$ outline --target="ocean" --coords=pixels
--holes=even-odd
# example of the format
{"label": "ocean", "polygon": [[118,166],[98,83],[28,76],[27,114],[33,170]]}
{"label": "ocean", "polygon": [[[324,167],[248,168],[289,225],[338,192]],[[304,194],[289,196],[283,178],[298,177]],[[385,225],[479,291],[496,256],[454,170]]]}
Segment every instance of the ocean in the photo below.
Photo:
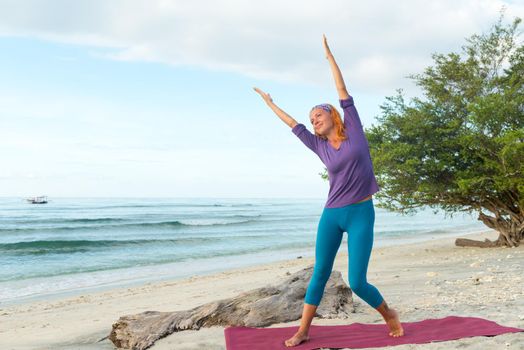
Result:
{"label": "ocean", "polygon": [[[130,286],[142,283],[206,274],[268,262],[314,256],[316,229],[326,199],[283,199],[179,198],[51,198],[48,204],[30,204],[21,198],[0,198],[0,306],[103,289],[118,286]],[[444,237],[458,237],[462,234],[485,231],[489,229],[472,215],[461,213],[445,217],[444,212],[434,213],[430,207],[410,216],[395,213],[375,207],[374,247],[429,240]],[[347,251],[347,234],[338,252]]]}

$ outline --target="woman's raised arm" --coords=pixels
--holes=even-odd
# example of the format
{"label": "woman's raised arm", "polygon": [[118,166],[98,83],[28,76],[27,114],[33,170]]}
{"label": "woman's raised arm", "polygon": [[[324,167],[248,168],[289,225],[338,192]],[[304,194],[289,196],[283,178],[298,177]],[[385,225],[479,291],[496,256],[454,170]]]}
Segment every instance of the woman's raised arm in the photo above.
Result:
{"label": "woman's raised arm", "polygon": [[264,92],[258,88],[254,87],[253,89],[262,97],[267,104],[277,115],[282,121],[292,128],[298,124],[296,120],[290,116],[276,105],[272,100],[271,96],[267,93]]}
{"label": "woman's raised arm", "polygon": [[331,52],[327,43],[326,35],[323,35],[323,43],[325,51],[326,57],[328,59],[333,75],[336,85],[337,90],[340,100],[346,100],[349,96],[341,72]]}
{"label": "woman's raised arm", "polygon": [[311,150],[318,155],[319,143],[320,138],[313,134],[306,128],[304,124],[299,123],[285,112],[273,103],[272,99],[270,95],[255,87],[254,90],[261,95],[261,96],[271,109],[276,113],[279,118],[292,128],[291,131]]}

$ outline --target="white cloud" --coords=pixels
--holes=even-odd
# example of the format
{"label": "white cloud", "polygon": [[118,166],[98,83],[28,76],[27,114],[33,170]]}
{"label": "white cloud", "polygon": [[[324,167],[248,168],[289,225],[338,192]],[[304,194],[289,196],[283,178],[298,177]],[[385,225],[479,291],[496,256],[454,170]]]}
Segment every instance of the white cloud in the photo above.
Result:
{"label": "white cloud", "polygon": [[459,50],[465,37],[488,29],[497,20],[501,7],[506,6],[506,20],[512,20],[514,16],[524,17],[524,5],[497,0],[421,1],[347,1],[341,0],[319,1],[270,1],[259,2],[226,0],[184,1],[33,1],[0,1],[0,35],[14,35],[31,36],[62,42],[93,46],[99,48],[94,54],[112,59],[153,61],[176,65],[188,65],[238,73],[255,78],[314,84],[331,84],[331,79],[323,53],[321,37],[324,32],[350,86],[380,94],[406,84],[406,75],[420,71],[431,62],[430,53],[439,51]]}
{"label": "white cloud", "polygon": [[[326,34],[351,92],[357,90],[369,100],[409,84],[406,75],[419,72],[431,62],[431,53],[459,50],[465,38],[474,33],[485,32],[497,19],[504,2],[499,0],[419,1],[300,1],[120,1],[0,1],[0,36],[24,36],[64,43],[87,46],[92,55],[112,60],[147,61],[232,72],[255,78],[332,87],[332,79],[322,48],[322,33]],[[17,91],[13,86],[0,90],[1,128],[0,151],[3,161],[0,177],[2,195],[45,193],[57,195],[150,195],[223,196],[247,193],[253,196],[309,196],[327,193],[327,182],[318,180],[324,166],[286,129],[273,129],[280,121],[266,122],[269,111],[260,103],[253,108],[249,119],[235,118],[221,111],[227,107],[208,106],[206,112],[213,117],[206,121],[185,119],[186,107],[175,102],[156,107],[116,100],[111,96],[83,95],[77,91],[65,92],[34,88]],[[524,17],[524,4],[507,3],[506,21],[516,16]],[[204,144],[194,140],[194,135],[184,131],[197,129]],[[58,56],[62,61],[76,58]],[[182,121],[186,128],[177,128]],[[286,147],[286,152],[274,151]]]}

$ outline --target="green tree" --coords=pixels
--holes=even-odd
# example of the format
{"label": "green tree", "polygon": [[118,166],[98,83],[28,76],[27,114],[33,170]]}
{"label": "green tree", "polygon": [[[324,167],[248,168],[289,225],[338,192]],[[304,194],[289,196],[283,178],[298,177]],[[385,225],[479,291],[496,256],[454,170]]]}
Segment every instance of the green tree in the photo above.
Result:
{"label": "green tree", "polygon": [[381,106],[381,115],[377,118],[380,123],[366,131],[375,172],[381,190],[375,195],[380,202],[376,206],[403,213],[413,212],[415,208],[425,206],[441,209],[451,214],[458,211],[478,213],[478,218],[487,226],[499,232],[498,240],[482,242],[462,239],[456,241],[456,245],[495,246],[518,246],[524,234],[524,143],[524,46],[517,43],[520,18],[515,18],[512,24],[504,25],[502,12],[498,20],[486,34],[471,36],[462,48],[463,53],[432,54],[433,66],[426,67],[423,73],[409,76],[423,92],[423,98],[413,98],[406,104],[401,88]]}

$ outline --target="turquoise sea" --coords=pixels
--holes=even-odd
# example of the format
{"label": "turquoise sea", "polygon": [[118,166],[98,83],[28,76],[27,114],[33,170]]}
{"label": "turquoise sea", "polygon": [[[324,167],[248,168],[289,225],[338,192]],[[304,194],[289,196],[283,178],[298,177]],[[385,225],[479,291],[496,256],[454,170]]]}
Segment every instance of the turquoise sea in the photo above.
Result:
{"label": "turquoise sea", "polygon": [[[0,198],[0,305],[4,305],[86,291],[211,273],[266,262],[313,256],[317,225],[326,199],[249,199],[191,198],[181,199],[135,198],[51,198],[49,203],[41,205],[30,204],[21,198]],[[444,213],[436,214],[429,208],[414,215],[400,215],[376,207],[374,247],[393,245],[488,230],[476,217],[465,214],[456,214],[453,218],[445,217]],[[346,234],[338,252],[347,251]]]}

